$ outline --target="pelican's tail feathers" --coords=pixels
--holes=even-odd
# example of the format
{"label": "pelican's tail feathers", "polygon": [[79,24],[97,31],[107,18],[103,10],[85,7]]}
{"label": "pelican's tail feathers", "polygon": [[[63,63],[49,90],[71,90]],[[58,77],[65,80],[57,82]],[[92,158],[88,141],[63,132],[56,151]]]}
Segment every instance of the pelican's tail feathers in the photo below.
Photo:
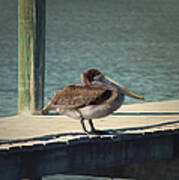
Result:
{"label": "pelican's tail feathers", "polygon": [[48,114],[51,109],[51,101],[49,101],[44,107],[42,111],[41,110],[41,114],[46,115]]}

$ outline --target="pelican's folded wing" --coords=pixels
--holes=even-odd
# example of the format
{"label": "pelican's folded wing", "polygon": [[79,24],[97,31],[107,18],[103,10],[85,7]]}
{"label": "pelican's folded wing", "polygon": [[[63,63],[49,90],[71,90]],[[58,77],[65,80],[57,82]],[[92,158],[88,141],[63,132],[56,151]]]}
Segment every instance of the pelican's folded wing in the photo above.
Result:
{"label": "pelican's folded wing", "polygon": [[111,95],[111,91],[106,89],[106,88],[101,87],[77,85],[71,85],[73,86],[68,86],[63,89],[59,91],[52,97],[51,102],[54,105],[56,105],[62,108],[74,109],[92,104],[99,104],[105,101]]}

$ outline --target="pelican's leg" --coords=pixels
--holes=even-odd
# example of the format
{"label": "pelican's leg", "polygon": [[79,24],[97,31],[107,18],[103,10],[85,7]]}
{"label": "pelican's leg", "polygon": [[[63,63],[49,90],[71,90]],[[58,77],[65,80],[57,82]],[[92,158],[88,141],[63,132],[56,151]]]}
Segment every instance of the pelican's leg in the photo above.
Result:
{"label": "pelican's leg", "polygon": [[97,130],[94,126],[93,121],[92,123],[92,119],[90,119],[88,120],[91,130],[91,131],[87,133],[92,134],[96,134],[101,135],[108,134],[108,132],[101,130]]}
{"label": "pelican's leg", "polygon": [[80,120],[82,127],[86,134],[87,133],[88,134],[89,133],[86,128],[84,122],[84,118],[81,117]]}
{"label": "pelican's leg", "polygon": [[96,130],[92,121],[92,119],[90,119],[88,120],[91,130],[91,132],[95,132]]}

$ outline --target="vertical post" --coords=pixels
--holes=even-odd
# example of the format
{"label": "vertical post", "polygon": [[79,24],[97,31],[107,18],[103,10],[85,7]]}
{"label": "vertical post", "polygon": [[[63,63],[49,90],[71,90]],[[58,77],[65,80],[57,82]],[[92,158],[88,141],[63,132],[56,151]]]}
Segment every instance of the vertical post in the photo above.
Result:
{"label": "vertical post", "polygon": [[34,114],[41,110],[43,105],[44,91],[45,57],[45,0],[18,0],[18,113],[31,112],[29,113]]}

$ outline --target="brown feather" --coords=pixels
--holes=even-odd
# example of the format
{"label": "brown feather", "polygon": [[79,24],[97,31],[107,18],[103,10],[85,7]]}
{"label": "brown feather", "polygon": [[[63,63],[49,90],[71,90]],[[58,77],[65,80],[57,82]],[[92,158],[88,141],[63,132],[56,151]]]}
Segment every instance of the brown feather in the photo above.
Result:
{"label": "brown feather", "polygon": [[60,106],[64,108],[70,109],[74,109],[85,106],[95,104],[100,104],[103,102],[107,99],[108,99],[111,94],[111,91],[106,89],[107,88],[93,86],[75,85],[71,85],[73,86],[68,86],[59,91],[52,97],[51,101],[51,105],[55,105],[59,107],[60,109]]}

